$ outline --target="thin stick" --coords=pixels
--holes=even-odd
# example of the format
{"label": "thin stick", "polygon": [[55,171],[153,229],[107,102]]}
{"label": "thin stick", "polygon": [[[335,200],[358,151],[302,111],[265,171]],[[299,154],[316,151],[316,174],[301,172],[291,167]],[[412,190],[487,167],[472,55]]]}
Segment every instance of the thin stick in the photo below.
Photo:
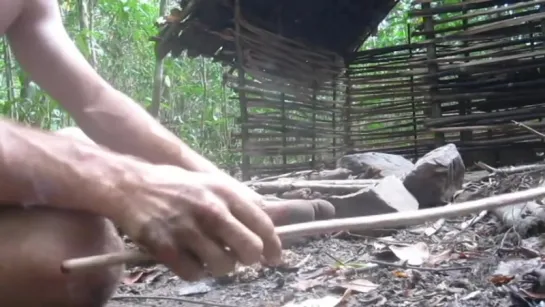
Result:
{"label": "thin stick", "polygon": [[[529,201],[545,196],[545,186],[507,194],[504,194],[448,206],[411,211],[369,216],[328,220],[318,221],[276,227],[277,234],[282,238],[294,238],[350,230],[379,229],[383,228],[416,225],[428,221],[439,219],[466,215],[472,213]],[[61,270],[66,273],[101,267],[121,264],[127,262],[132,262],[152,260],[152,256],[136,251],[127,251],[123,252],[66,260],[61,264]]]}
{"label": "thin stick", "polygon": [[134,251],[127,251],[116,253],[112,253],[87,257],[77,258],[66,260],[62,263],[61,268],[62,273],[70,273],[74,271],[108,266],[130,262],[138,262],[149,261],[154,260],[152,256],[148,254],[136,250]]}
{"label": "thin stick", "polygon": [[542,133],[532,128],[527,125],[513,120],[512,122],[516,125],[524,128],[536,135],[543,139],[545,139],[545,134]]}

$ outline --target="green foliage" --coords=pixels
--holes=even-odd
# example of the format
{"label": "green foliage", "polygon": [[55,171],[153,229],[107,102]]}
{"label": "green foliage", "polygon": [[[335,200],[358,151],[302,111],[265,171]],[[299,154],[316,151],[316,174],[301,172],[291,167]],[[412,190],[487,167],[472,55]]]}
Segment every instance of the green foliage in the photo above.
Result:
{"label": "green foliage", "polygon": [[412,0],[400,0],[399,2],[379,25],[376,35],[371,36],[363,45],[361,49],[365,50],[370,49],[386,47],[402,44],[406,44],[408,39],[407,26],[409,24],[408,13]]}
{"label": "green foliage", "polygon": [[[77,47],[95,67],[101,75],[115,87],[146,107],[150,104],[153,84],[153,74],[155,66],[154,45],[148,38],[156,34],[155,21],[159,16],[159,0],[129,0],[113,1],[65,0],[60,2],[65,26]],[[232,145],[231,134],[235,128],[234,119],[239,113],[238,100],[228,98],[233,95],[222,86],[222,78],[223,70],[220,66],[202,58],[193,59],[183,58],[177,59],[166,58],[164,65],[164,74],[160,121],[194,148],[218,163],[232,165],[240,159],[239,155],[230,153],[228,149]],[[0,111],[3,115],[41,128],[55,130],[74,123],[66,112],[50,97],[37,86],[29,80],[13,58],[4,39],[0,44],[0,106]]]}

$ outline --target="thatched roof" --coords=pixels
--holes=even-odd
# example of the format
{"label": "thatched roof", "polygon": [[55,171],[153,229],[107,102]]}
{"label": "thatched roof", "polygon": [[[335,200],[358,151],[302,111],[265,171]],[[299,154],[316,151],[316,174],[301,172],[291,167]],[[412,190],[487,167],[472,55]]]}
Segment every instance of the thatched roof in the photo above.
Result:
{"label": "thatched roof", "polygon": [[[234,35],[235,31],[235,3],[240,3],[240,13],[245,22],[258,31],[263,31],[279,35],[304,45],[310,50],[321,50],[334,53],[344,58],[354,52],[373,31],[398,1],[396,0],[264,0],[179,0],[179,10],[175,8],[167,19],[167,23],[162,25],[161,33],[157,39],[157,57],[162,58],[170,52],[175,57],[186,51],[189,57],[202,56],[213,58],[227,64],[235,63],[237,58]],[[268,45],[267,36],[263,36],[258,43]]]}

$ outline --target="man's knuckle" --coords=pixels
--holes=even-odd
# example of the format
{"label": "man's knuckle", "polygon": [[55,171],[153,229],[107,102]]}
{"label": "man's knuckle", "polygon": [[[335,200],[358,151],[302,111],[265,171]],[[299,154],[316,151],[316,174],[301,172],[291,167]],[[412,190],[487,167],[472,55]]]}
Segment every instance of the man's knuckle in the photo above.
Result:
{"label": "man's knuckle", "polygon": [[179,224],[175,232],[177,237],[178,243],[182,246],[187,246],[193,244],[199,244],[202,238],[202,234],[199,227],[198,227],[193,223],[183,223]]}
{"label": "man's knuckle", "polygon": [[143,243],[145,243],[154,242],[156,238],[160,236],[161,235],[156,232],[159,232],[158,227],[160,224],[154,217],[143,222],[142,223],[137,232],[135,238],[138,241],[143,241]]}
{"label": "man's knuckle", "polygon": [[211,192],[207,192],[209,193],[204,193],[200,203],[198,207],[199,215],[203,216],[212,221],[221,222],[229,212],[224,202],[218,196]]}

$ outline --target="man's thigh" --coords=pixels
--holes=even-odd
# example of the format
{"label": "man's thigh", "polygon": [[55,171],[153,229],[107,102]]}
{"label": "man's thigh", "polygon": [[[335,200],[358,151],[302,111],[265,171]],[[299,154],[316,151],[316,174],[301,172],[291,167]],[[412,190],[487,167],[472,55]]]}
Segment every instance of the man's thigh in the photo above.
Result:
{"label": "man's thigh", "polygon": [[123,267],[99,269],[81,274],[66,275],[60,272],[60,264],[64,259],[121,251],[124,245],[110,221],[101,217],[79,212],[44,207],[25,209],[17,206],[0,208],[0,306],[26,307],[41,306],[65,306],[98,307],[113,293],[123,271]]}

